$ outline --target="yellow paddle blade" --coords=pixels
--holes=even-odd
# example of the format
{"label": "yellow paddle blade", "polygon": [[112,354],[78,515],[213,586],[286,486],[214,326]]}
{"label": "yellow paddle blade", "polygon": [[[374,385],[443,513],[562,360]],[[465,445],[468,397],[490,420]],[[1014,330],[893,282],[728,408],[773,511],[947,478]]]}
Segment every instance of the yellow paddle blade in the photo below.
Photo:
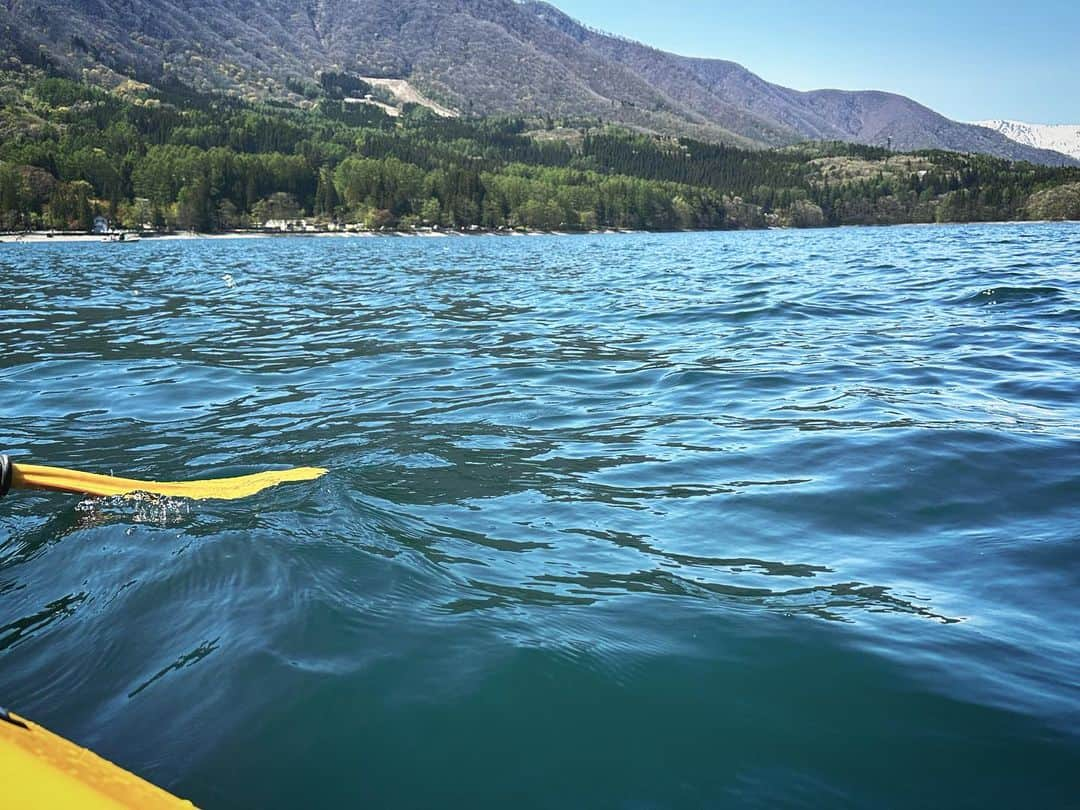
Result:
{"label": "yellow paddle blade", "polygon": [[317,479],[328,471],[320,468],[297,468],[280,471],[270,471],[238,477],[185,482],[158,482],[129,479],[37,465],[12,464],[12,487],[41,489],[99,496],[123,496],[138,492],[201,500],[230,500],[244,498],[281,483]]}

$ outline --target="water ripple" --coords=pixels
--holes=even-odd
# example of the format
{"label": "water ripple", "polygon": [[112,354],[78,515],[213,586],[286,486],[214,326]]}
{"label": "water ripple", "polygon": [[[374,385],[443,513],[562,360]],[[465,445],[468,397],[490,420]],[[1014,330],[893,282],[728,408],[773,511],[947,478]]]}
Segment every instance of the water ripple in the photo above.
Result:
{"label": "water ripple", "polygon": [[[962,770],[1006,774],[988,800],[1031,799],[1016,760],[1043,774],[1039,797],[1073,795],[1080,698],[1077,527],[1080,523],[1080,234],[1072,224],[795,232],[434,240],[148,241],[133,245],[5,245],[0,253],[0,448],[24,460],[163,480],[228,475],[284,464],[327,466],[324,480],[270,490],[244,502],[96,501],[17,492],[0,511],[0,685],[6,702],[168,783],[227,807],[304,804],[286,773],[243,778],[273,760],[326,769],[325,803],[421,806],[441,802],[397,770],[418,756],[438,785],[473,767],[452,752],[467,749],[492,762],[482,790],[453,794],[470,805],[527,804],[499,774],[541,785],[537,768],[508,762],[501,719],[531,705],[550,707],[513,746],[567,774],[582,762],[630,790],[624,806],[698,806],[773,793],[778,804],[923,802],[906,782],[884,792],[811,756],[833,728],[835,760],[891,772],[864,741],[889,726],[911,762],[926,762],[926,745]],[[607,772],[588,731],[641,773],[641,781]],[[707,796],[680,792],[719,760],[733,764]],[[356,749],[371,766],[358,786],[339,752]],[[356,732],[346,743],[310,717],[334,717]],[[534,806],[591,803],[557,795],[539,787]],[[838,690],[868,700],[859,712],[836,702]],[[713,724],[690,742],[695,717]],[[794,740],[790,757],[774,742]]]}

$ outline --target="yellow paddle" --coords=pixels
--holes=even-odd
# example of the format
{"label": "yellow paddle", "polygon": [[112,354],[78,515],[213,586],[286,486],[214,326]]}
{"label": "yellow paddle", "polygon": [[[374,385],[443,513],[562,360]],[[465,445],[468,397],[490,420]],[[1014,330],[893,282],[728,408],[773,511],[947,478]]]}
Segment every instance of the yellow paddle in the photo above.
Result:
{"label": "yellow paddle", "polygon": [[182,498],[228,500],[244,498],[281,483],[317,479],[328,471],[320,468],[297,468],[280,471],[270,471],[239,477],[183,482],[156,482],[114,477],[59,468],[12,463],[7,456],[0,455],[0,498],[11,488],[22,489],[40,489],[100,496],[122,496],[140,492]]}

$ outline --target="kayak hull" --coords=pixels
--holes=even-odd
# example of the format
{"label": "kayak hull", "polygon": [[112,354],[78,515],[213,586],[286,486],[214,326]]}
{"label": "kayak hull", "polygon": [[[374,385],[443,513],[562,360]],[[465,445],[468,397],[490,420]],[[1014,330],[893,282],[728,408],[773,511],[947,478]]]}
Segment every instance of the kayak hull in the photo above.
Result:
{"label": "kayak hull", "polygon": [[179,810],[193,806],[95,754],[17,715],[0,710],[0,775],[5,805],[22,810],[54,810],[58,808],[77,808],[81,810],[117,810],[131,808],[143,810]]}

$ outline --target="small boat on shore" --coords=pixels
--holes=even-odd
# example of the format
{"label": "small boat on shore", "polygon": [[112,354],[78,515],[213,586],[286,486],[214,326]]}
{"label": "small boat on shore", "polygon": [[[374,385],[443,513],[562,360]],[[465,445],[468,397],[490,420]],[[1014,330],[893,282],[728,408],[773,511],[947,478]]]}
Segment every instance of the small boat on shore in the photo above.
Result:
{"label": "small boat on shore", "polygon": [[102,241],[106,242],[125,243],[129,243],[141,241],[141,237],[137,234],[125,232],[107,234]]}

